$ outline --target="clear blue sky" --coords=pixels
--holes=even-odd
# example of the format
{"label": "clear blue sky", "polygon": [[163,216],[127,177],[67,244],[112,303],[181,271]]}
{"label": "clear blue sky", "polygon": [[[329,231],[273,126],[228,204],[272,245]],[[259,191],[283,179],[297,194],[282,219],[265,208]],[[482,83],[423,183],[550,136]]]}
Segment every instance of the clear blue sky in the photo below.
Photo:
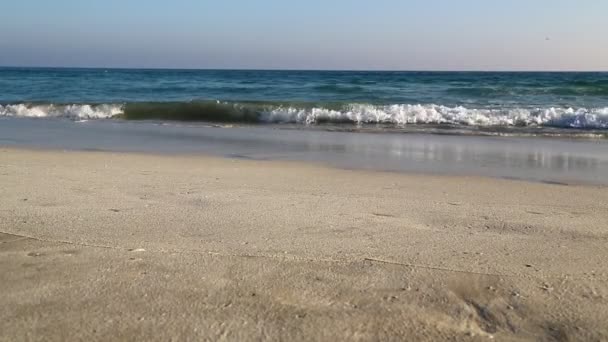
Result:
{"label": "clear blue sky", "polygon": [[0,7],[0,65],[27,66],[169,67],[178,68],[346,69],[437,70],[608,70],[608,1],[604,0],[214,0],[2,0]]}

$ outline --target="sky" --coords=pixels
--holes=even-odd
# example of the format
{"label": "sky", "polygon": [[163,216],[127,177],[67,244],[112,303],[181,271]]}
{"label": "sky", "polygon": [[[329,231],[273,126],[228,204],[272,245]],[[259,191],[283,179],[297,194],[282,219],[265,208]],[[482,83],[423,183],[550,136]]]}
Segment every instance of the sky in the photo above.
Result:
{"label": "sky", "polygon": [[604,0],[214,0],[2,0],[0,7],[0,66],[50,66],[83,67],[254,69],[413,70],[573,70],[608,71],[608,1]]}

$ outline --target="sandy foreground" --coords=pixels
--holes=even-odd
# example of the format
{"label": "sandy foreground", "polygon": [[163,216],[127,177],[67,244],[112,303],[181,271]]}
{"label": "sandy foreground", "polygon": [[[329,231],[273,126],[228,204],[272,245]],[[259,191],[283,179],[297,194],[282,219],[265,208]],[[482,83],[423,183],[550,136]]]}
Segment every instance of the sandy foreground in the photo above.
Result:
{"label": "sandy foreground", "polygon": [[164,156],[94,152],[42,151],[0,148],[0,341],[37,340],[328,340],[608,340],[608,188],[589,186],[567,186],[481,178],[414,175],[333,169],[309,164],[225,159],[194,156]]}

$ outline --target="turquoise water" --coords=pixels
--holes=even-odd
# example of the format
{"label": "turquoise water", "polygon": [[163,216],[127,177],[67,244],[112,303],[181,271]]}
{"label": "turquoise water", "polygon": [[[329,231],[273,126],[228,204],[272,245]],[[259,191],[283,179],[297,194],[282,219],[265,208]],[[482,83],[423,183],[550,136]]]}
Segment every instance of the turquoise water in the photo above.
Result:
{"label": "turquoise water", "polygon": [[[0,68],[0,146],[166,153],[200,153],[239,158],[314,161],[341,167],[394,171],[492,176],[554,182],[608,184],[608,135],[608,73],[463,73],[404,72],[230,71],[62,69],[36,69]],[[444,134],[399,134],[412,132]]]}
{"label": "turquoise water", "polygon": [[523,128],[590,130],[602,132],[608,129],[608,73],[531,73],[419,72],[248,71],[230,70],[171,70],[0,68],[0,116],[84,119],[137,119],[236,122],[271,124],[366,126],[381,125],[383,129],[410,127],[419,125],[458,128]]}

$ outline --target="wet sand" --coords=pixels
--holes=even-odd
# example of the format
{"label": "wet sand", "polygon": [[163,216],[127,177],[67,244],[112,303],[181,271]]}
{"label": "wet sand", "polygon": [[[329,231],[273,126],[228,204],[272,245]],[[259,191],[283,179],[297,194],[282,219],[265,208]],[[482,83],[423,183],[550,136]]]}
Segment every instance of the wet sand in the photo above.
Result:
{"label": "wet sand", "polygon": [[78,122],[67,120],[10,118],[0,116],[0,144],[4,146],[36,148],[163,154],[187,154],[262,160],[311,162],[347,169],[450,175],[492,177],[574,184],[608,184],[608,139],[570,139],[566,138],[475,136],[459,134],[457,130],[448,130],[452,135],[420,133],[388,133],[383,131],[354,133],[324,130],[321,126],[307,126],[296,129],[283,125],[237,126],[202,123],[101,120]]}
{"label": "wet sand", "polygon": [[0,340],[257,340],[488,340],[606,340],[608,331],[608,189],[600,186],[569,186],[475,177],[441,176],[333,169],[312,164],[190,156],[148,155],[128,153],[47,151],[1,148],[0,161]]}

